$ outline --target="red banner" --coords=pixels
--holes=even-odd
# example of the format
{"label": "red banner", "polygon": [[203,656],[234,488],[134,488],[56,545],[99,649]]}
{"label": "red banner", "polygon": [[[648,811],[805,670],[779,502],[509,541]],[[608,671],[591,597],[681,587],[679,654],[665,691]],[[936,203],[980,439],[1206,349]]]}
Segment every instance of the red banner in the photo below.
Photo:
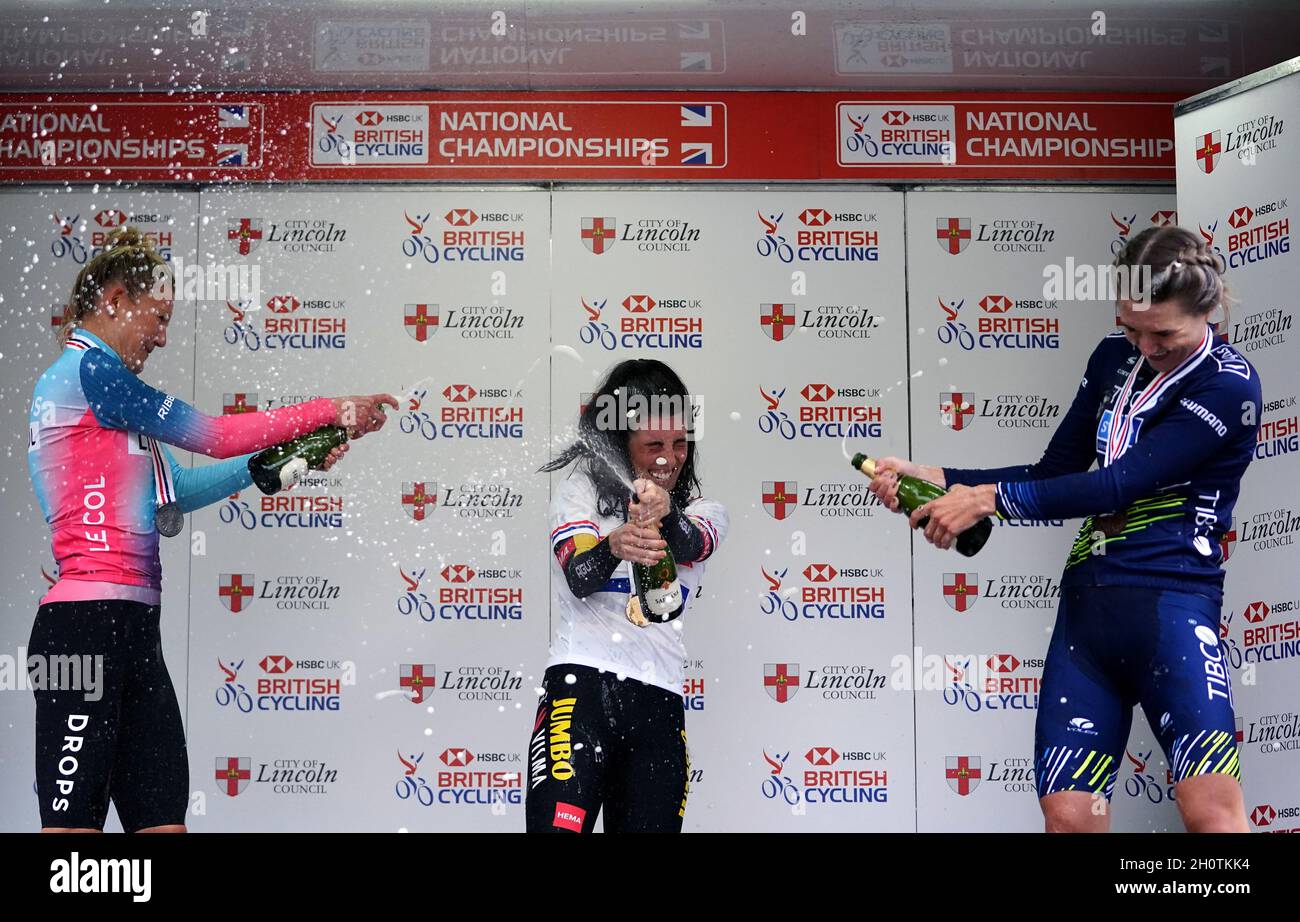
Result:
{"label": "red banner", "polygon": [[199,93],[165,99],[121,94],[69,95],[57,99],[14,96],[0,104],[0,181],[126,181],[586,180],[804,181],[834,179],[942,181],[946,180],[1173,181],[1172,95],[934,93],[495,93]]}

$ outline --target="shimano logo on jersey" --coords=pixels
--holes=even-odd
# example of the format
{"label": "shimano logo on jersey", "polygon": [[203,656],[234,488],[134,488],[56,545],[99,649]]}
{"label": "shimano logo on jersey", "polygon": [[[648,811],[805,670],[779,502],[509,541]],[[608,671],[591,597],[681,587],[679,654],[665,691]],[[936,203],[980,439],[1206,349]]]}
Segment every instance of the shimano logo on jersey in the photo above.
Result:
{"label": "shimano logo on jersey", "polygon": [[130,893],[134,902],[148,902],[151,897],[151,859],[103,859],[81,858],[78,852],[73,851],[68,859],[56,859],[51,864],[50,890],[54,893]]}
{"label": "shimano logo on jersey", "polygon": [[1185,398],[1180,398],[1180,404],[1210,426],[1221,438],[1227,435],[1228,430],[1226,425],[1214,414],[1196,402]]}
{"label": "shimano logo on jersey", "polygon": [[158,409],[157,411],[157,415],[160,420],[165,420],[168,413],[174,402],[174,397],[171,395],[167,395],[165,399]]}
{"label": "shimano logo on jersey", "polygon": [[1199,648],[1205,660],[1204,667],[1207,685],[1207,699],[1212,701],[1216,696],[1231,699],[1228,676],[1219,648],[1219,641],[1214,631],[1204,625],[1197,625],[1194,630],[1195,637],[1200,641]]}

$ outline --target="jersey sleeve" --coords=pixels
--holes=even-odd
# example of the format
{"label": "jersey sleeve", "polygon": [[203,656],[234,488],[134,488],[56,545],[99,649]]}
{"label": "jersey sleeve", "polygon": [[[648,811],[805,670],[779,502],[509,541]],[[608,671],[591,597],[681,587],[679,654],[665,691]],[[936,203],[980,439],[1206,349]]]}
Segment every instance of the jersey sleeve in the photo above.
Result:
{"label": "jersey sleeve", "polygon": [[584,598],[600,590],[622,562],[612,554],[607,538],[602,536],[595,522],[597,499],[594,487],[585,475],[576,473],[558,483],[551,505],[551,547],[565,576],[568,587],[575,597]]}
{"label": "jersey sleeve", "polygon": [[[568,542],[585,544],[589,548],[602,538],[596,522],[596,496],[594,488],[589,479],[580,473],[575,473],[557,483],[550,507],[550,542],[552,551],[557,553]],[[577,542],[578,537],[587,539]]]}
{"label": "jersey sleeve", "polygon": [[160,446],[171,471],[178,505],[183,513],[189,513],[218,501],[251,485],[252,479],[247,463],[254,453],[248,454],[229,460],[194,468],[181,467],[166,446]]}
{"label": "jersey sleeve", "polygon": [[118,360],[98,350],[87,350],[80,365],[81,386],[91,411],[102,426],[142,433],[164,443],[219,459],[231,458],[284,442],[323,426],[336,423],[337,415],[333,402],[326,398],[319,398],[299,405],[261,412],[215,416],[205,415],[178,398],[145,384]]}
{"label": "jersey sleeve", "polygon": [[969,486],[1007,481],[1039,480],[1088,470],[1095,461],[1095,435],[1098,408],[1102,398],[1102,373],[1100,357],[1106,349],[1108,340],[1104,340],[1090,356],[1084,375],[1069,409],[1053,434],[1043,455],[1036,464],[989,469],[971,469],[943,468],[947,486],[961,484]]}
{"label": "jersey sleeve", "polygon": [[687,505],[685,512],[686,518],[693,522],[700,531],[704,544],[703,550],[697,560],[702,561],[710,557],[726,536],[729,529],[729,518],[726,508],[719,502],[703,498],[697,498]]}
{"label": "jersey sleeve", "polygon": [[1244,375],[1238,372],[1221,372],[1180,396],[1175,405],[1113,464],[1087,473],[1077,473],[1043,479],[998,482],[997,507],[1000,514],[1013,518],[1060,519],[1119,511],[1165,487],[1186,482],[1198,469],[1223,453],[1240,452],[1248,459],[1255,445],[1262,394],[1258,377],[1248,365]]}

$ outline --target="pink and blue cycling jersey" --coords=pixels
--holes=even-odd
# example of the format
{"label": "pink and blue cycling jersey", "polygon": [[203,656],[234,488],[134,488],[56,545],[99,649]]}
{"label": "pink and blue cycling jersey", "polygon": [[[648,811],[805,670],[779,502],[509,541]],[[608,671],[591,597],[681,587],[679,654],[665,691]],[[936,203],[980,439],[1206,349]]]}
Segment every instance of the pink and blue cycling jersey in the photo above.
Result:
{"label": "pink and blue cycling jersey", "polygon": [[[80,328],[70,336],[61,355],[37,381],[30,410],[28,464],[33,486],[50,529],[59,578],[41,602],[123,599],[158,604],[162,573],[154,511],[160,498],[175,501],[185,514],[249,486],[248,455],[336,421],[334,402],[324,398],[272,411],[221,416],[207,416],[180,400],[143,383],[100,338]],[[192,469],[179,466],[165,444],[229,461]]]}

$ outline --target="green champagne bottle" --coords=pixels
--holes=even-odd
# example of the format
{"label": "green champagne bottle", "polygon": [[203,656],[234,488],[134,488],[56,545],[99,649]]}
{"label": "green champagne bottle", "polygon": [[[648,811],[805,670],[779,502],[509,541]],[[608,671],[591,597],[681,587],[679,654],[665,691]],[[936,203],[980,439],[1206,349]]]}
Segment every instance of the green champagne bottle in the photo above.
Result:
{"label": "green champagne bottle", "polygon": [[332,425],[323,427],[285,443],[266,449],[249,459],[248,468],[255,484],[264,494],[272,495],[297,483],[309,469],[319,467],[331,450],[347,441],[347,434],[344,428]]}
{"label": "green champagne bottle", "polygon": [[[897,495],[901,508],[909,515],[918,508],[946,494],[946,490],[934,483],[902,474],[898,479],[898,490]],[[965,556],[973,556],[981,550],[991,533],[993,524],[989,517],[985,517],[957,536],[954,548]],[[875,476],[875,461],[864,454],[858,453],[853,456],[851,463],[854,468],[870,478]],[[927,516],[918,523],[918,528],[924,529],[929,520]]]}
{"label": "green champagne bottle", "polygon": [[671,549],[665,546],[663,559],[653,566],[647,566],[633,562],[631,566],[633,578],[634,602],[639,605],[640,612],[646,620],[657,623],[665,623],[677,617],[682,606],[682,591]]}

